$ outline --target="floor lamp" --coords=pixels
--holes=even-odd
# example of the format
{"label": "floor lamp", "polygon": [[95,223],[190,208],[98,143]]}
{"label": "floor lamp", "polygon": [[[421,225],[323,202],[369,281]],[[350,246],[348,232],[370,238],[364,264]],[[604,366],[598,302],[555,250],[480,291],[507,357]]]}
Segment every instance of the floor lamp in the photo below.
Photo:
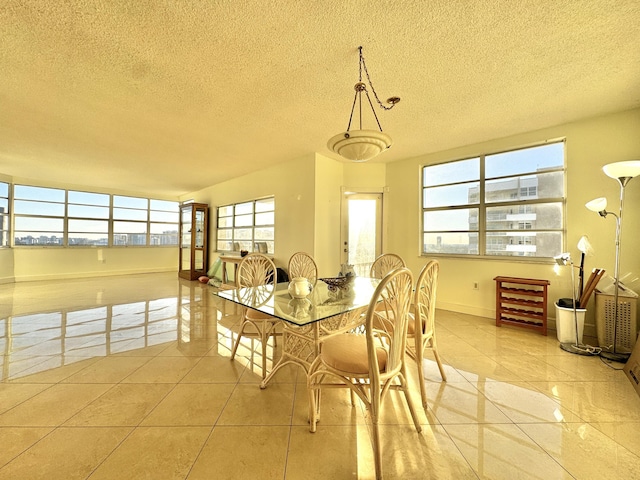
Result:
{"label": "floor lamp", "polygon": [[615,256],[614,283],[614,312],[613,345],[610,349],[604,346],[600,354],[602,357],[610,360],[624,363],[629,357],[631,353],[617,352],[617,345],[618,317],[619,274],[621,237],[625,188],[629,181],[636,176],[640,175],[640,160],[633,160],[613,163],[605,165],[603,168],[604,173],[609,177],[617,180],[620,186],[620,208],[618,214],[606,211],[607,203],[607,199],[603,197],[597,198],[587,203],[586,206],[589,210],[596,212],[601,216],[613,215],[616,219]]}

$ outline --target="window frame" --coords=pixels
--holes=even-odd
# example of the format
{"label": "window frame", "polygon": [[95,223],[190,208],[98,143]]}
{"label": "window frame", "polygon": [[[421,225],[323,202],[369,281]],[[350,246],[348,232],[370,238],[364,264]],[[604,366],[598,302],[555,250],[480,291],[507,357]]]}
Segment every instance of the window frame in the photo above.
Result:
{"label": "window frame", "polygon": [[[180,247],[179,237],[180,209],[182,204],[178,202],[152,198],[149,198],[149,213],[148,236],[147,246],[157,246]],[[174,231],[166,230],[160,233],[154,232],[154,226],[170,226],[172,225],[176,227]],[[159,214],[162,216],[172,215],[176,218],[172,221],[165,218],[160,219],[155,216]],[[171,207],[165,204],[174,204],[175,210],[160,208],[165,205]],[[167,240],[173,239],[173,242]],[[155,204],[161,204],[156,206]]]}
{"label": "window frame", "polygon": [[12,192],[11,184],[8,182],[0,181],[0,185],[6,186],[6,195],[2,194],[2,189],[0,189],[0,208],[2,208],[4,203],[6,203],[6,211],[0,211],[0,249],[5,248],[9,248],[11,245],[12,221],[12,198],[11,200]]}
{"label": "window frame", "polygon": [[[28,184],[9,184],[9,209],[11,213],[11,228],[9,240],[9,246],[15,248],[117,248],[130,247],[175,248],[179,246],[178,238],[180,201],[84,190],[70,189]],[[16,187],[58,190],[64,193],[64,202],[24,198],[17,199],[23,201],[50,203],[63,206],[63,214],[57,213],[53,215],[39,215],[31,213],[15,213],[15,191]],[[48,243],[17,243],[15,223],[19,218],[42,219],[55,219],[62,222],[62,230],[55,235],[61,240],[58,244]],[[81,231],[70,231],[70,223],[79,222],[107,222],[107,232],[85,232],[89,235],[103,235],[106,241],[93,243],[87,242],[74,243],[70,238],[76,238]],[[144,240],[144,244],[127,242],[122,244],[117,244],[113,239],[119,232],[114,233],[117,222],[131,222],[144,225]],[[103,204],[91,203],[83,203],[77,200],[69,200],[76,193],[81,194],[106,196],[109,200]],[[70,215],[70,210],[80,207],[107,209],[107,215],[86,216],[76,213]],[[146,208],[129,208],[116,205],[116,198],[139,200],[146,203]],[[114,209],[130,210],[138,215],[141,211],[145,219],[129,220],[121,218],[116,214],[114,219]],[[167,230],[157,235],[152,231],[156,225],[167,225]],[[174,216],[174,221],[162,220],[157,220],[155,214],[162,216]],[[154,203],[159,203],[168,209],[153,208]]]}
{"label": "window frame", "polygon": [[[35,247],[58,248],[66,246],[66,234],[67,190],[60,188],[37,185],[19,184],[12,185],[13,195],[12,201],[13,219],[13,246],[31,248]],[[51,199],[39,198],[35,196],[18,196],[17,190],[23,187],[27,190],[32,189],[56,191],[62,194],[62,199]],[[19,232],[30,233],[41,233],[40,237],[33,237],[34,240],[47,238],[46,233],[55,234],[49,236],[50,239],[55,238],[57,242],[37,243],[39,242],[15,244],[16,237]],[[51,208],[58,207],[61,211],[45,214],[36,214],[27,210],[23,212],[22,209],[16,206],[22,201],[27,205],[38,205],[43,206],[47,205]],[[22,221],[29,222],[29,220],[35,221],[39,219],[37,228],[32,229],[28,228],[24,229],[19,225]],[[51,224],[54,223],[59,223],[60,227],[53,229],[39,229],[44,224]],[[29,238],[29,236],[21,238]]]}
{"label": "window frame", "polygon": [[[222,253],[229,253],[238,251],[233,248],[236,243],[240,244],[250,242],[251,248],[247,251],[254,252],[264,253],[268,255],[274,255],[275,251],[275,219],[276,207],[275,196],[267,196],[251,200],[218,206],[216,212],[216,251]],[[272,240],[256,238],[256,231],[262,229],[271,229],[273,236]],[[271,213],[273,216],[273,223],[269,224],[261,223],[256,225],[256,217]],[[251,229],[251,239],[240,238],[236,238],[235,235],[237,229]],[[257,209],[256,205],[269,199],[273,205],[273,210],[267,210]],[[251,212],[249,213],[243,211],[237,212],[237,210],[248,204],[252,204]],[[267,243],[267,252],[256,248],[257,243]],[[230,232],[230,238],[220,238],[220,232]],[[231,214],[221,216],[221,211],[231,208]],[[222,242],[229,244],[232,249],[220,248]],[[230,224],[221,227],[221,219],[225,219],[225,222],[231,220]],[[245,220],[251,217],[249,224]]]}
{"label": "window frame", "polygon": [[[112,230],[110,240],[113,247],[136,247],[149,246],[149,211],[150,203],[149,199],[142,197],[123,195],[113,195],[111,212],[112,214]],[[131,204],[116,204],[120,199],[132,202],[139,200],[146,205],[144,208]],[[144,245],[140,243],[131,243],[131,240],[136,238],[144,238]],[[128,231],[129,229],[134,230],[139,227],[143,227],[143,232]],[[120,244],[119,238],[125,238],[124,242]],[[140,215],[145,218],[136,218]],[[116,226],[118,226],[118,230],[116,232]]]}
{"label": "window frame", "polygon": [[[109,245],[109,239],[111,208],[111,196],[108,194],[78,190],[66,190],[66,197],[65,242],[65,246],[74,248],[81,247],[105,247]],[[103,233],[98,231],[84,232],[75,229],[71,231],[72,222],[95,222],[106,223],[107,231]],[[107,243],[71,243],[71,236],[83,233],[90,235],[106,235],[105,239]],[[70,199],[76,193],[80,194],[95,195],[106,195],[106,205],[101,205],[98,203],[85,203]],[[99,208],[103,209],[106,208],[106,217],[94,216],[83,216],[78,213],[71,213],[71,210],[77,207]]]}
{"label": "window frame", "polygon": [[[566,174],[567,170],[566,159],[566,138],[560,138],[513,148],[488,152],[427,165],[421,165],[420,170],[420,256],[450,257],[460,259],[475,259],[517,262],[523,261],[533,263],[547,263],[554,257],[550,256],[535,256],[507,254],[488,254],[488,245],[495,244],[492,233],[515,233],[514,240],[518,246],[532,244],[521,238],[528,235],[517,235],[518,232],[527,233],[560,233],[561,251],[564,251],[566,242],[566,211],[567,195]],[[487,157],[545,146],[562,143],[562,165],[538,171],[534,170],[487,178],[485,169]],[[518,207],[521,213],[526,213],[533,206],[544,204],[560,206],[560,226],[556,228],[540,228],[510,229],[489,229],[487,225],[487,215],[491,216],[491,209],[496,208]],[[515,197],[498,201],[487,200],[485,186],[491,182],[498,182],[503,180],[518,179],[529,176],[558,172],[562,173],[562,196],[539,197],[540,185],[519,187]],[[425,217],[427,212],[447,212],[448,211],[478,209],[477,230],[426,230]],[[477,159],[479,163],[478,178],[433,185],[425,185],[425,171],[430,167]],[[471,202],[445,206],[425,207],[426,189],[454,185],[473,184],[478,183],[478,197],[476,203]],[[425,235],[434,233],[460,233],[477,234],[477,253],[432,252],[426,248]],[[527,188],[527,196],[520,196],[521,188]],[[469,242],[469,252],[474,243]],[[523,222],[515,220],[516,224]],[[524,223],[530,223],[527,219]]]}

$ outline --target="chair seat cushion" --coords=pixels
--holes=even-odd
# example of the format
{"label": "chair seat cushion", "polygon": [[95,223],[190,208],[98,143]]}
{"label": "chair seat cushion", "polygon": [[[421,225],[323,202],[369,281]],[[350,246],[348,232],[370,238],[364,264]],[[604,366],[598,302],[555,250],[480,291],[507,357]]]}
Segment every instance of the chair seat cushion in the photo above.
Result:
{"label": "chair seat cushion", "polygon": [[260,312],[259,311],[247,308],[246,310],[246,314],[245,315],[247,319],[252,320],[271,320],[276,321],[277,319],[267,314]]}
{"label": "chair seat cushion", "polygon": [[[322,343],[321,352],[322,361],[330,367],[343,372],[364,375],[369,373],[369,365],[366,339],[365,335],[344,334],[333,336]],[[384,371],[386,366],[387,352],[384,348],[380,347],[376,350],[380,371]]]}

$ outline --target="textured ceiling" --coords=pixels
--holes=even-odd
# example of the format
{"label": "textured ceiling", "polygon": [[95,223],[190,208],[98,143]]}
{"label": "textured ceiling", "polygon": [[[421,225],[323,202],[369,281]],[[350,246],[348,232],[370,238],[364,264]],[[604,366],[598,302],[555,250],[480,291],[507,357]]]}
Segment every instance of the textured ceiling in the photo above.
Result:
{"label": "textured ceiling", "polygon": [[394,146],[374,161],[391,161],[640,106],[640,0],[393,0],[282,0],[260,1],[238,0],[185,1],[165,0],[3,0],[0,5],[0,173],[20,178],[167,195],[180,195],[265,167],[316,152],[332,157],[325,141],[346,128],[358,71],[357,47],[361,44],[373,84],[381,99],[397,95],[403,99],[393,110],[377,112],[385,132],[394,138]]}

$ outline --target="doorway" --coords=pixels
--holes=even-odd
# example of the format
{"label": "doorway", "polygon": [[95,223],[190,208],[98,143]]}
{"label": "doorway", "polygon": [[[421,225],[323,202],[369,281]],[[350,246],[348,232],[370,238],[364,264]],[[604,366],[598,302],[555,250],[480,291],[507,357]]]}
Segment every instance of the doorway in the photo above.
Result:
{"label": "doorway", "polygon": [[353,266],[357,276],[368,276],[375,258],[381,254],[382,248],[382,193],[352,193],[346,192],[343,197],[342,262]]}

